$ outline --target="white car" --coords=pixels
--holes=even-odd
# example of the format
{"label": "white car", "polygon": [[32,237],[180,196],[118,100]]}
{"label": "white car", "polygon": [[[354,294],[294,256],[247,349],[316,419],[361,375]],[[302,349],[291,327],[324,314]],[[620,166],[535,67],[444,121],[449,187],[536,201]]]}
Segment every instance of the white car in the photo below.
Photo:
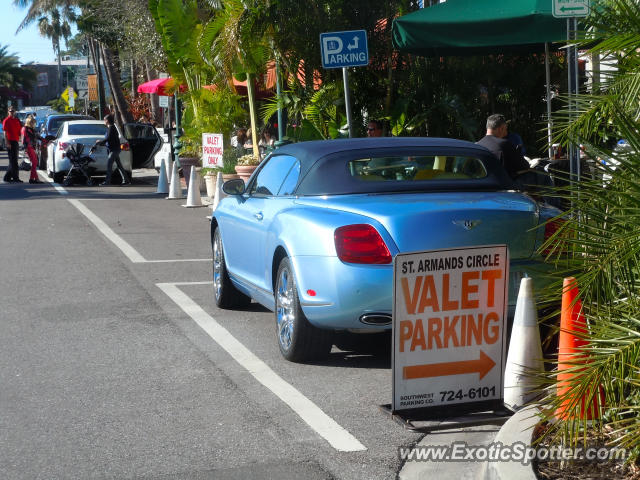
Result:
{"label": "white car", "polygon": [[[84,154],[88,154],[91,147],[99,140],[103,139],[108,130],[103,121],[95,120],[75,120],[64,122],[59,128],[55,138],[47,146],[47,172],[57,183],[61,183],[64,179],[71,166],[65,152],[73,142],[85,145]],[[106,174],[108,155],[106,146],[98,146],[96,150],[91,156],[95,161],[89,164],[89,174],[98,176]],[[119,130],[121,146],[120,160],[130,179],[133,167],[131,150],[128,143]],[[112,169],[116,170],[115,162]]]}
{"label": "white car", "polygon": [[[163,141],[162,145],[160,149],[154,156],[154,165],[155,169],[159,172],[163,161],[165,162],[165,169],[168,164],[166,160],[171,159],[171,146],[168,134],[160,134]],[[168,175],[172,172],[164,172]]]}

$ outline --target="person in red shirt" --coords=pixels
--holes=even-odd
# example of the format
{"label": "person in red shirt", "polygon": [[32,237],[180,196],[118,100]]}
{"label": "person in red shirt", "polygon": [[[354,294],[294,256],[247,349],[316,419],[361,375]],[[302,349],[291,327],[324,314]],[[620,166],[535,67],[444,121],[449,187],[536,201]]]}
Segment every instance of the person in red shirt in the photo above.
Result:
{"label": "person in red shirt", "polygon": [[9,164],[8,169],[4,177],[4,181],[8,183],[16,182],[18,183],[22,183],[19,177],[18,160],[19,141],[21,133],[22,125],[19,119],[17,118],[14,107],[10,106],[8,112],[8,116],[4,119],[2,124],[6,142],[9,158]]}

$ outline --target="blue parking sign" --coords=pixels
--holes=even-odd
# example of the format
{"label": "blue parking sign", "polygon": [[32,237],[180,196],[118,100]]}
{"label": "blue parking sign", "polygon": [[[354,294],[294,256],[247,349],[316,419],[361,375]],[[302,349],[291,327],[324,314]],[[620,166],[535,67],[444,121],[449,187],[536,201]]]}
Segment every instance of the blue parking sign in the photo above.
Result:
{"label": "blue parking sign", "polygon": [[368,53],[367,36],[365,30],[354,30],[352,31],[330,32],[320,34],[321,51],[323,68],[338,68],[368,65],[369,61]]}

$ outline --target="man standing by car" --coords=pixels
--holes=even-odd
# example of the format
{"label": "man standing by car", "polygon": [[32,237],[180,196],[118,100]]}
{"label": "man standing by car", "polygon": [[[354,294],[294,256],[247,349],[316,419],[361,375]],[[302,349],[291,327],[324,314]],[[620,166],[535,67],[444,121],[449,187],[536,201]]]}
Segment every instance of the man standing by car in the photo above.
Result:
{"label": "man standing by car", "polygon": [[508,173],[511,178],[515,180],[520,175],[528,171],[530,166],[523,156],[518,152],[513,144],[505,138],[508,133],[508,127],[505,118],[502,114],[494,114],[487,117],[486,128],[486,135],[476,143],[486,148],[496,156]]}
{"label": "man standing by car", "polygon": [[370,137],[381,137],[383,134],[383,126],[381,121],[377,120],[372,120],[368,122],[367,132],[367,136]]}
{"label": "man standing by car", "polygon": [[117,129],[114,123],[114,116],[110,114],[104,117],[104,121],[108,129],[103,140],[96,141],[96,145],[106,145],[108,150],[108,158],[106,176],[105,181],[101,185],[105,186],[110,185],[113,165],[114,160],[119,171],[122,179],[122,185],[127,185],[131,183],[121,163],[119,157],[121,148],[120,141],[120,137]]}
{"label": "man standing by car", "polygon": [[4,181],[10,183],[12,182],[23,183],[19,178],[18,161],[18,156],[20,133],[22,128],[22,124],[16,115],[15,108],[11,105],[8,110],[8,115],[3,121],[3,127],[9,159],[9,164],[8,169],[4,177]]}
{"label": "man standing by car", "polygon": [[[508,126],[504,116],[500,114],[494,114],[487,117],[486,130],[486,135],[476,143],[488,149],[501,163],[518,188],[533,193],[549,193],[548,189],[554,185],[549,175],[531,169],[529,163],[513,144],[506,138],[508,133]],[[548,196],[543,196],[545,201],[553,205],[558,205],[558,199]]]}

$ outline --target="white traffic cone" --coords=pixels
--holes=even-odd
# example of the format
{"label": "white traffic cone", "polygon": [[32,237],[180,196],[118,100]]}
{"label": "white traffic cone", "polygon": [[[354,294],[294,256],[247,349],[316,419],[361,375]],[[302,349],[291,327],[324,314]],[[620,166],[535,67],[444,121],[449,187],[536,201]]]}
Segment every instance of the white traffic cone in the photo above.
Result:
{"label": "white traffic cone", "polygon": [[169,192],[167,199],[180,199],[184,198],[177,166],[175,162],[171,162],[173,163],[172,168],[171,180]]}
{"label": "white traffic cone", "polygon": [[222,198],[226,197],[226,194],[222,191],[222,186],[224,182],[223,179],[223,175],[220,171],[217,173],[215,193],[212,204],[212,211],[215,211],[219,203]]}
{"label": "white traffic cone", "polygon": [[531,278],[523,278],[519,289],[504,378],[504,402],[506,406],[515,411],[538,396],[539,392],[534,392],[535,384],[531,373],[543,371],[544,367],[537,313],[533,293],[533,282]]}
{"label": "white traffic cone", "polygon": [[200,193],[200,177],[195,166],[192,166],[190,170],[189,183],[188,187],[187,200],[187,204],[183,205],[183,206],[188,208],[199,207],[203,206]]}
{"label": "white traffic cone", "polygon": [[159,175],[156,193],[159,194],[169,194],[169,187],[166,168],[165,167],[165,159],[163,158],[161,162],[160,170]]}

